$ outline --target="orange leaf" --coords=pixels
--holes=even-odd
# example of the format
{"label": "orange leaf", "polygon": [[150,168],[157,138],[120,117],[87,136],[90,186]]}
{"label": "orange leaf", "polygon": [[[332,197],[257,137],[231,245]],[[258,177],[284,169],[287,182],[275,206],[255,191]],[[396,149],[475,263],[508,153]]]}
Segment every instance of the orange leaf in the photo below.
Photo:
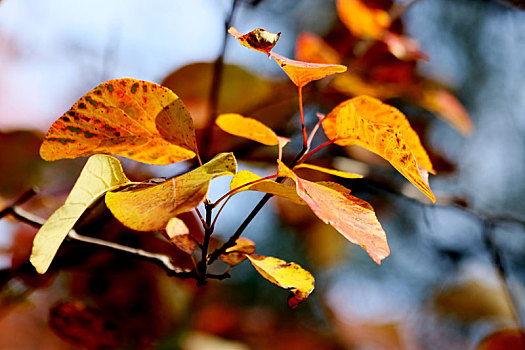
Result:
{"label": "orange leaf", "polygon": [[338,176],[344,178],[360,178],[364,177],[362,175],[354,174],[338,170],[326,168],[315,165],[303,163],[294,167],[294,169],[298,169],[302,168],[314,170],[318,171],[332,175]]}
{"label": "orange leaf", "polygon": [[525,331],[522,329],[502,329],[485,336],[481,342],[476,346],[475,350],[492,350],[525,349]]}
{"label": "orange leaf", "polygon": [[428,60],[428,56],[424,52],[420,50],[419,45],[416,40],[408,37],[399,35],[391,32],[387,32],[381,39],[388,47],[389,51],[400,60]]}
{"label": "orange leaf", "polygon": [[214,178],[226,175],[236,175],[236,162],[232,153],[223,153],[218,155],[210,161],[197,169],[164,182],[160,184],[144,188],[127,191],[107,193],[105,199],[107,206],[115,217],[126,226],[137,231],[150,231],[163,229],[171,218],[179,214],[193,210],[206,197],[210,181]]}
{"label": "orange leaf", "polygon": [[236,188],[240,188],[235,193],[250,190],[273,194],[291,201],[295,203],[305,205],[304,201],[296,194],[295,186],[279,183],[269,180],[261,180],[261,177],[247,170],[240,170],[233,178],[230,184],[230,191]]}
{"label": "orange leaf", "polygon": [[242,116],[242,115],[234,113],[220,114],[216,120],[216,124],[224,131],[231,134],[265,144],[270,146],[279,144],[279,139],[272,129],[255,119]]}
{"label": "orange leaf", "polygon": [[180,219],[176,217],[172,217],[168,222],[166,228],[166,232],[170,240],[176,247],[190,255],[192,254],[197,246],[197,244],[193,237],[189,234],[189,230],[185,223]]}
{"label": "orange leaf", "polygon": [[272,283],[282,288],[291,289],[291,293],[288,299],[288,305],[292,308],[297,307],[299,303],[304,302],[314,289],[314,279],[310,272],[307,271],[297,264],[293,262],[288,263],[280,259],[253,254],[247,256],[251,264],[261,275],[263,277]]}
{"label": "orange leaf", "polygon": [[108,81],[96,87],[74,104],[72,108],[51,125],[40,150],[42,158],[49,161],[66,158],[76,158],[101,153],[118,155],[151,164],[164,165],[195,157],[197,150],[193,122],[182,101],[170,90],[153,83],[126,78]]}
{"label": "orange leaf", "polygon": [[320,37],[314,34],[306,32],[299,33],[296,43],[295,52],[295,58],[300,61],[304,61],[316,63],[331,64],[340,64],[341,59],[338,53]]}
{"label": "orange leaf", "polygon": [[359,0],[337,0],[336,2],[338,15],[343,23],[351,32],[355,36],[359,38],[370,39],[379,39],[383,33],[391,24],[391,19],[388,13],[381,9],[372,9],[368,7]]}
{"label": "orange leaf", "polygon": [[341,73],[346,71],[346,66],[333,64],[319,64],[293,60],[282,56],[272,52],[270,55],[276,61],[289,77],[296,86],[301,87],[306,86],[309,82],[321,79],[327,76],[337,73]]}
{"label": "orange leaf", "polygon": [[465,136],[469,136],[474,131],[474,127],[468,113],[460,102],[449,92],[441,88],[435,87],[429,87],[431,88],[424,89],[422,98],[417,101],[425,108],[435,113],[450,125],[460,132]]}
{"label": "orange leaf", "polygon": [[351,195],[349,190],[337,184],[329,185],[322,183],[315,183],[300,178],[281,162],[279,162],[279,166],[280,174],[290,177],[296,182],[296,187],[297,193],[307,204],[316,215],[324,222],[331,225],[344,236],[353,243],[358,244],[364,248],[372,259],[378,264],[389,255],[390,251],[387,242],[385,233],[375,215],[373,208],[365,201]]}
{"label": "orange leaf", "polygon": [[434,171],[431,163],[417,135],[410,126],[405,116],[392,106],[387,105],[376,99],[366,96],[361,96],[343,102],[334,108],[323,121],[323,128],[330,139],[337,139],[335,143],[342,146],[353,145],[359,145],[379,155],[388,161],[402,174],[434,202],[435,198],[425,179],[425,172],[418,164],[422,167],[428,167],[429,171]]}
{"label": "orange leaf", "polygon": [[270,55],[270,52],[275,45],[279,39],[281,33],[276,34],[265,30],[261,28],[257,28],[254,30],[244,35],[237,30],[233,27],[230,27],[228,31],[231,35],[238,39],[241,44],[242,45],[247,47]]}
{"label": "orange leaf", "polygon": [[226,249],[226,253],[219,256],[221,260],[231,266],[234,266],[240,263],[246,259],[246,255],[255,253],[255,243],[249,239],[241,237],[237,239],[235,245]]}

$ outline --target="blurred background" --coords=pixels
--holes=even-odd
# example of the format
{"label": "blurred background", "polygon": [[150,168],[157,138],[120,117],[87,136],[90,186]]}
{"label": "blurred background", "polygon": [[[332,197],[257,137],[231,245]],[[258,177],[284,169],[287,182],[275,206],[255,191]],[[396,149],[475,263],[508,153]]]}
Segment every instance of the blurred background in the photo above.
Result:
{"label": "blurred background", "polygon": [[[7,217],[0,220],[0,349],[135,349],[459,349],[520,348],[521,324],[525,311],[525,180],[525,12],[519,9],[520,2],[468,0],[366,1],[368,8],[387,10],[395,18],[390,32],[419,42],[419,50],[402,40],[401,49],[383,39],[362,37],[351,31],[332,0],[237,0],[231,23],[243,34],[257,27],[282,33],[274,52],[308,61],[343,63],[350,69],[345,74],[309,85],[305,90],[305,114],[310,129],[318,112],[326,113],[343,100],[358,94],[373,95],[403,110],[429,152],[438,174],[429,178],[438,203],[433,206],[385,161],[358,148],[328,147],[311,162],[364,174],[365,179],[343,181],[304,172],[311,179],[338,181],[372,204],[387,235],[392,254],[378,267],[359,246],[352,245],[328,225],[323,224],[307,209],[273,198],[244,234],[256,243],[258,253],[297,262],[316,277],[316,290],[296,311],[286,308],[287,292],[264,280],[245,262],[232,270],[232,278],[199,288],[192,282],[167,277],[164,271],[151,263],[71,242],[64,242],[50,272],[40,277],[27,262],[36,229]],[[40,143],[49,126],[87,92],[105,80],[127,77],[151,81],[170,87],[189,107],[200,135],[212,135],[204,157],[231,149],[240,160],[239,167],[262,175],[274,172],[275,150],[232,137],[211,126],[207,110],[214,62],[222,51],[225,24],[234,4],[231,0],[73,1],[2,0],[0,4],[0,209],[5,208],[31,187],[38,186],[40,192],[23,207],[45,218],[63,203],[86,159],[44,162],[37,156]],[[218,112],[239,112],[263,121],[293,141],[285,150],[285,157],[293,158],[301,146],[296,89],[274,62],[228,37],[226,45]],[[82,233],[170,255],[183,267],[189,258],[160,237],[126,230],[103,209],[82,221]],[[262,195],[249,192],[235,196],[219,219],[216,243],[228,238]],[[142,180],[157,176],[173,176],[190,169],[191,163],[157,167],[121,159],[130,178]],[[227,191],[229,179],[213,180],[209,195],[213,200]],[[309,38],[321,48],[316,56],[306,49]],[[183,218],[196,231],[199,223],[189,214]]]}

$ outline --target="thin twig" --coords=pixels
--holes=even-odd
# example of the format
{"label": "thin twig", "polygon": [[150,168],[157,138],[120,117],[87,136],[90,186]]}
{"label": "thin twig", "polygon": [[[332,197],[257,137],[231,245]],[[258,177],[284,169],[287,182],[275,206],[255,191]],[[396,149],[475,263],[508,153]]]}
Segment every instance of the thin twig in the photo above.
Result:
{"label": "thin twig", "polygon": [[302,90],[302,86],[298,86],[299,107],[300,114],[301,124],[303,139],[303,146],[304,148],[308,148],[308,141],[305,124],[303,108]]}
{"label": "thin twig", "polygon": [[204,234],[204,238],[201,250],[201,261],[197,265],[197,271],[199,275],[198,277],[197,284],[199,286],[206,284],[207,270],[207,265],[208,249],[210,240],[213,233],[212,225],[212,221],[213,205],[207,200],[204,205],[205,205],[206,215],[205,221],[206,225]]}
{"label": "thin twig", "polygon": [[[154,263],[164,269],[169,276],[173,276],[184,279],[193,278],[198,278],[195,270],[186,271],[172,264],[170,257],[166,255],[148,252],[144,250],[135,248],[96,238],[86,236],[78,234],[75,230],[71,230],[67,237],[71,240],[91,244],[99,247],[129,254],[140,259]],[[9,209],[9,213],[19,220],[38,228],[42,226],[47,221],[43,218],[25,210],[19,206],[11,206]]]}

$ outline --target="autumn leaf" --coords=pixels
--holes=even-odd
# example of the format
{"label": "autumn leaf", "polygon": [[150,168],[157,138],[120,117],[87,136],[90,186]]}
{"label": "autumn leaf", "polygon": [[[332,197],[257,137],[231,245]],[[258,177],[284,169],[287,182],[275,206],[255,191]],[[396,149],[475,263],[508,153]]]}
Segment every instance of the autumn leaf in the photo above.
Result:
{"label": "autumn leaf", "polygon": [[185,223],[180,219],[176,217],[172,217],[168,222],[166,226],[166,232],[170,240],[176,247],[190,255],[193,253],[197,246],[197,243],[191,235],[190,236],[189,230]]}
{"label": "autumn leaf", "polygon": [[115,189],[130,183],[123,171],[119,160],[113,157],[104,155],[95,155],[89,158],[72,190],[66,200],[65,204],[53,213],[39,230],[35,237],[30,261],[36,269],[38,273],[42,274],[46,272],[59,247],[77,221],[88,207],[108,191]]}
{"label": "autumn leaf", "polygon": [[263,277],[272,283],[282,288],[291,289],[291,293],[288,299],[288,305],[292,308],[297,307],[299,303],[304,302],[314,289],[314,279],[310,272],[307,271],[297,264],[293,262],[287,263],[287,262],[277,258],[253,254],[251,255],[246,255],[252,265],[259,273]]}
{"label": "autumn leaf", "polygon": [[320,37],[314,34],[306,32],[301,32],[297,38],[295,50],[295,57],[297,60],[315,63],[330,64],[340,64],[341,59],[338,53]]}
{"label": "autumn leaf", "polygon": [[226,253],[219,256],[221,260],[231,266],[237,265],[246,259],[246,255],[255,253],[255,243],[247,238],[241,237],[235,241],[235,245],[226,249]]}
{"label": "autumn leaf", "polygon": [[331,225],[346,238],[353,243],[362,246],[373,260],[378,264],[389,255],[390,251],[387,242],[385,233],[375,215],[373,208],[365,201],[351,195],[349,190],[338,184],[332,183],[316,183],[305,180],[299,177],[281,162],[279,162],[279,175],[290,177],[295,181],[297,194],[301,197],[315,214],[324,222]]}
{"label": "autumn leaf", "polygon": [[489,334],[485,336],[482,340],[475,348],[475,350],[490,350],[525,349],[525,330],[513,328],[507,329],[501,329]]}
{"label": "autumn leaf", "polygon": [[343,102],[334,108],[323,121],[323,127],[327,136],[337,144],[343,146],[358,145],[379,155],[388,161],[402,174],[435,203],[435,198],[426,181],[426,172],[422,167],[434,173],[432,165],[417,135],[410,126],[405,116],[392,106],[387,105],[376,99],[366,96],[361,96]]}
{"label": "autumn leaf", "polygon": [[470,118],[468,113],[460,102],[449,92],[439,87],[430,86],[423,89],[423,96],[417,99],[421,106],[435,113],[450,125],[461,133],[462,135],[467,136],[471,135],[474,130],[474,126]]}
{"label": "autumn leaf", "polygon": [[49,161],[66,158],[75,158],[101,153],[118,155],[149,164],[164,165],[192,158],[198,153],[192,119],[182,101],[171,90],[153,83],[126,78],[107,81],[89,92],[73,105],[71,109],[53,123],[46,135],[40,150],[42,158]]}
{"label": "autumn leaf", "polygon": [[269,193],[286,199],[298,204],[305,204],[303,200],[298,196],[295,187],[296,186],[279,183],[266,179],[264,180],[259,176],[247,170],[241,170],[233,177],[230,186],[230,190],[232,191],[238,188],[239,189],[231,194],[233,194],[248,190]]}
{"label": "autumn leaf", "polygon": [[337,0],[336,2],[338,15],[342,22],[350,31],[355,37],[366,39],[379,39],[385,30],[390,27],[391,19],[389,15],[385,10],[379,9],[374,9],[367,7],[361,0]]}
{"label": "autumn leaf", "polygon": [[228,113],[226,114],[222,114],[217,117],[216,122],[217,126],[226,132],[234,135],[252,140],[270,146],[279,144],[278,136],[267,126],[255,119],[246,117],[236,113]]}
{"label": "autumn leaf", "polygon": [[344,178],[360,178],[364,177],[362,175],[354,174],[338,170],[326,168],[320,166],[309,164],[303,163],[294,167],[294,169],[308,169],[318,171],[332,175],[333,175]]}
{"label": "autumn leaf", "polygon": [[232,36],[239,40],[242,45],[257,51],[259,51],[270,55],[270,52],[273,48],[279,39],[281,33],[276,34],[265,30],[261,28],[257,28],[254,30],[244,35],[237,30],[233,27],[230,27],[228,31]]}
{"label": "autumn leaf", "polygon": [[341,73],[346,71],[346,66],[334,64],[319,64],[293,60],[272,52],[269,55],[276,61],[289,77],[295,85],[302,88],[310,82],[315,81],[336,73]]}
{"label": "autumn leaf", "polygon": [[413,60],[428,60],[428,56],[422,51],[420,49],[419,45],[416,40],[408,37],[396,34],[391,32],[386,32],[380,39],[387,45],[390,52],[399,59],[408,61]]}
{"label": "autumn leaf", "polygon": [[107,193],[105,198],[106,204],[114,216],[127,227],[139,231],[149,231],[163,229],[171,218],[179,214],[193,210],[206,197],[210,181],[214,178],[226,175],[236,175],[236,160],[232,153],[221,153],[207,163],[192,171],[166,181],[160,184],[128,191]]}

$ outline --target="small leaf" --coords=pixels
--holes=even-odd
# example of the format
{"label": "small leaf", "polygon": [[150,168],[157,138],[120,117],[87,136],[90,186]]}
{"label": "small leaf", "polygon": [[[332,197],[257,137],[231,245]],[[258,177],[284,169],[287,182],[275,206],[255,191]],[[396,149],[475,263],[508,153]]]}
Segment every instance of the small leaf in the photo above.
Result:
{"label": "small leaf", "polygon": [[404,115],[392,106],[387,105],[376,99],[366,96],[361,96],[346,101],[334,108],[323,121],[323,128],[330,139],[336,139],[335,143],[342,146],[353,145],[358,145],[379,155],[388,161],[402,174],[435,203],[435,198],[429,187],[424,175],[420,173],[419,165],[433,171],[432,165],[417,135],[410,126]]}
{"label": "small leaf", "polygon": [[296,43],[295,52],[295,57],[297,60],[315,63],[330,64],[340,64],[341,59],[338,53],[320,37],[314,34],[306,32],[299,33]]}
{"label": "small leaf", "polygon": [[30,259],[31,262],[38,272],[42,274],[46,272],[50,264],[62,242],[88,207],[108,191],[115,189],[124,185],[130,183],[123,171],[119,160],[113,157],[104,155],[95,155],[89,158],[72,190],[66,200],[65,204],[52,214],[40,229],[34,239],[32,253]]}
{"label": "small leaf", "polygon": [[262,143],[262,144],[271,146],[279,144],[278,136],[267,126],[255,119],[242,116],[242,115],[234,113],[220,114],[216,120],[216,124],[224,131],[228,133]]}
{"label": "small leaf", "polygon": [[331,225],[350,241],[363,247],[374,261],[378,264],[390,253],[385,234],[379,222],[376,217],[373,209],[369,203],[351,195],[349,190],[338,184],[332,183],[315,183],[300,178],[292,171],[279,161],[279,171],[280,175],[287,176],[293,179],[296,183],[297,194],[303,199],[314,213],[324,222]]}
{"label": "small leaf", "polygon": [[253,254],[247,256],[251,264],[261,275],[263,277],[272,283],[282,288],[291,289],[291,293],[288,299],[288,305],[292,308],[297,307],[299,303],[304,302],[314,289],[314,279],[310,272],[307,271],[297,264],[293,262],[288,263],[280,259]]}
{"label": "small leaf", "polygon": [[343,171],[332,169],[322,167],[315,165],[303,163],[294,167],[294,169],[301,169],[301,168],[314,170],[344,178],[362,178],[363,176],[361,175],[349,173]]}
{"label": "small leaf", "polygon": [[232,153],[221,153],[202,166],[192,171],[156,185],[145,188],[121,192],[110,192],[106,194],[106,204],[114,216],[127,227],[139,231],[149,231],[163,229],[171,218],[179,214],[193,210],[206,197],[210,181],[214,178],[226,175],[236,175],[236,160]]}
{"label": "small leaf", "polygon": [[367,7],[361,0],[337,0],[336,2],[338,15],[342,22],[350,31],[355,37],[366,39],[379,39],[386,29],[390,27],[391,19],[388,13],[381,9],[374,9]]}
{"label": "small leaf", "polygon": [[89,92],[76,103],[63,116],[53,123],[46,135],[40,150],[42,158],[49,161],[67,158],[75,158],[101,153],[118,155],[149,164],[164,165],[192,158],[198,153],[195,138],[195,133],[192,119],[182,101],[171,90],[153,83],[126,78],[107,81]]}
{"label": "small leaf", "polygon": [[279,39],[281,33],[276,34],[265,30],[261,28],[257,28],[254,30],[244,35],[238,31],[234,27],[230,27],[228,31],[231,35],[238,39],[241,44],[242,45],[257,51],[259,51],[270,55],[270,52],[273,48]]}
{"label": "small leaf", "polygon": [[282,56],[272,52],[270,55],[276,61],[289,77],[296,86],[303,87],[312,81],[318,80],[330,75],[337,73],[341,73],[346,71],[346,66],[331,64],[321,64],[311,63],[293,60]]}
{"label": "small leaf", "polygon": [[226,249],[226,253],[219,256],[221,260],[231,266],[234,266],[240,263],[246,259],[246,255],[255,253],[255,243],[247,238],[242,237],[237,239],[235,245]]}
{"label": "small leaf", "polygon": [[381,40],[387,45],[390,52],[399,59],[408,61],[415,60],[428,60],[428,56],[422,51],[420,49],[418,42],[414,39],[404,36],[399,35],[391,32],[387,32],[386,34],[382,36]]}
{"label": "small leaf", "polygon": [[291,201],[295,203],[305,205],[304,201],[298,196],[295,187],[296,186],[279,183],[269,180],[261,180],[261,177],[247,170],[241,170],[233,178],[230,184],[230,190],[240,187],[242,188],[233,193],[238,193],[242,191],[256,191],[273,194]]}
{"label": "small leaf", "polygon": [[180,219],[176,217],[172,217],[168,222],[166,228],[166,232],[170,240],[176,247],[190,255],[193,253],[197,246],[197,244],[193,237],[190,235],[189,230],[185,223]]}

